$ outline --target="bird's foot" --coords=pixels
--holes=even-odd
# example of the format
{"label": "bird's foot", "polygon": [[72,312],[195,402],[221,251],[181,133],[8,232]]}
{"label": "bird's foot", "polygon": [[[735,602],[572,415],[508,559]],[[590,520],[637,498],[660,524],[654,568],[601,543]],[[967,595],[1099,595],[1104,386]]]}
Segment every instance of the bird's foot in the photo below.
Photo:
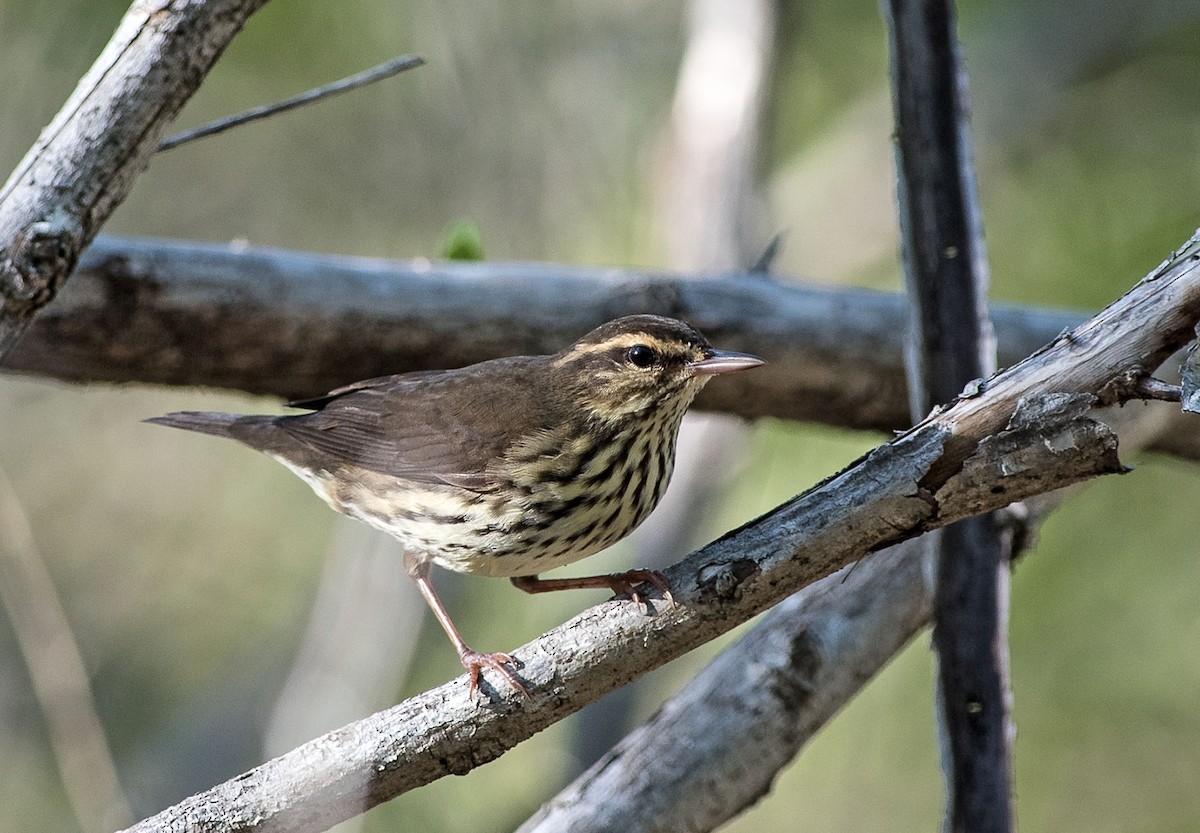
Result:
{"label": "bird's foot", "polygon": [[479,678],[482,669],[487,668],[498,672],[515,689],[528,700],[530,693],[514,670],[517,666],[517,662],[509,655],[502,652],[482,653],[466,648],[459,650],[460,661],[469,673],[469,696],[473,698],[479,687]]}
{"label": "bird's foot", "polygon": [[535,575],[511,577],[511,582],[517,587],[527,593],[541,593],[562,590],[590,588],[606,588],[617,595],[628,595],[648,615],[651,611],[647,597],[637,586],[643,583],[652,585],[667,603],[673,606],[674,602],[669,586],[663,574],[657,570],[645,569],[635,569],[618,573],[582,577],[542,579]]}
{"label": "bird's foot", "polygon": [[674,600],[665,577],[660,571],[649,569],[635,569],[618,573],[611,574],[606,577],[609,581],[609,585],[614,593],[628,595],[635,603],[639,605],[644,613],[649,614],[651,610],[647,597],[638,588],[638,584],[648,584],[652,586],[669,606],[674,606]]}

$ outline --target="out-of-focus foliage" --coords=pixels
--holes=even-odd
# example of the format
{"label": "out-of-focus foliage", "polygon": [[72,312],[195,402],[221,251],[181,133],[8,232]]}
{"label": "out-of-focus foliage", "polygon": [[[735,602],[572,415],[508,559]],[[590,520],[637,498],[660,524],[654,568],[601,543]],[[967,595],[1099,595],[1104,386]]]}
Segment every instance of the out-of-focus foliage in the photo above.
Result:
{"label": "out-of-focus foliage", "polygon": [[443,258],[450,260],[484,261],[483,241],[478,226],[469,220],[463,219],[454,222],[445,230],[442,240],[441,253]]}
{"label": "out-of-focus foliage", "polygon": [[[429,65],[381,85],[161,155],[108,226],[111,232],[258,243],[364,255],[438,257],[447,225],[466,215],[480,230],[489,258],[656,265],[652,195],[683,37],[683,2],[477,3],[466,0],[368,0],[353,4],[292,0],[268,4],[230,49],[179,120],[182,128],[308,88],[405,52],[423,54]],[[123,784],[141,815],[261,762],[266,724],[301,639],[336,518],[278,465],[231,445],[140,424],[140,418],[183,408],[261,410],[275,403],[197,391],[71,386],[0,375],[0,462],[15,482],[87,663]],[[1089,308],[1110,302],[1200,224],[1200,5],[1166,1],[964,3],[960,21],[971,78],[980,182],[996,298]],[[1017,806],[1022,827],[1063,831],[1175,831],[1200,827],[1200,612],[1200,469],[1148,459],[1131,475],[1088,486],[1053,518],[1014,576],[1012,644],[1017,723]],[[760,237],[787,232],[780,273],[898,288],[885,36],[875,3],[784,3],[762,175],[767,207]],[[938,823],[941,790],[932,725],[929,654],[923,637],[863,693],[734,830],[930,830]],[[127,4],[114,0],[0,1],[0,168],[10,171],[101,48]],[[488,767],[400,798],[366,816],[366,829],[507,831],[517,824],[576,767],[570,722],[544,733]],[[39,710],[6,618],[0,623],[0,830],[74,830]],[[715,534],[766,509],[849,460],[878,439],[774,423],[758,428],[747,475],[704,534]],[[586,593],[527,598],[502,582],[439,577],[468,636],[487,650],[518,645],[595,599]],[[459,672],[441,633],[425,628],[409,682],[369,706],[376,709]],[[711,647],[653,675],[638,696],[642,716],[712,655]]]}

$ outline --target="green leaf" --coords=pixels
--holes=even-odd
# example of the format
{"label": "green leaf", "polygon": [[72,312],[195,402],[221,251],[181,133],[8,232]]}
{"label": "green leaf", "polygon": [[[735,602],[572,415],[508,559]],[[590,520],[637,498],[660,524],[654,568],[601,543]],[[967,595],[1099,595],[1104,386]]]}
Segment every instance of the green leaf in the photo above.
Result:
{"label": "green leaf", "polygon": [[471,221],[467,219],[460,219],[449,225],[443,233],[442,244],[442,256],[447,260],[480,261],[484,259],[482,238],[478,227]]}

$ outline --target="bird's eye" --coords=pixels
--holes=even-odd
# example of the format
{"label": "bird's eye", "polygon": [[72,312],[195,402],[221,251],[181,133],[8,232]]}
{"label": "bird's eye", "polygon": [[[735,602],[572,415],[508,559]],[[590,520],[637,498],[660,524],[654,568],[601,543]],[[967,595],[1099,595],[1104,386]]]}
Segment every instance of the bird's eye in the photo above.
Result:
{"label": "bird's eye", "polygon": [[639,344],[629,348],[626,355],[627,360],[636,367],[643,368],[650,367],[655,361],[656,357],[654,351],[648,346]]}

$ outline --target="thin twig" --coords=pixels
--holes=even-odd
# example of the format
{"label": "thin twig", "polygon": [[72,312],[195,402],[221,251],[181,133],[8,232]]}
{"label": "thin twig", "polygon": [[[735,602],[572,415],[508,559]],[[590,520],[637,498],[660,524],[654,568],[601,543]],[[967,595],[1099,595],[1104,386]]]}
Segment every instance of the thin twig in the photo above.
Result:
{"label": "thin twig", "polygon": [[774,234],[754,263],[750,267],[748,271],[752,274],[765,276],[769,275],[782,249],[785,236],[784,232],[780,231]]}
{"label": "thin twig", "polygon": [[158,152],[169,150],[194,140],[217,134],[238,126],[312,103],[324,98],[351,91],[423,65],[424,59],[418,56],[401,56],[349,77],[310,90],[279,102],[254,108],[239,114],[222,118],[205,125],[175,134],[162,140],[157,147]]}
{"label": "thin twig", "polygon": [[1182,390],[1180,386],[1163,381],[1152,376],[1145,376],[1137,382],[1133,391],[1137,397],[1146,400],[1153,400],[1171,402],[1180,402],[1182,397]]}

